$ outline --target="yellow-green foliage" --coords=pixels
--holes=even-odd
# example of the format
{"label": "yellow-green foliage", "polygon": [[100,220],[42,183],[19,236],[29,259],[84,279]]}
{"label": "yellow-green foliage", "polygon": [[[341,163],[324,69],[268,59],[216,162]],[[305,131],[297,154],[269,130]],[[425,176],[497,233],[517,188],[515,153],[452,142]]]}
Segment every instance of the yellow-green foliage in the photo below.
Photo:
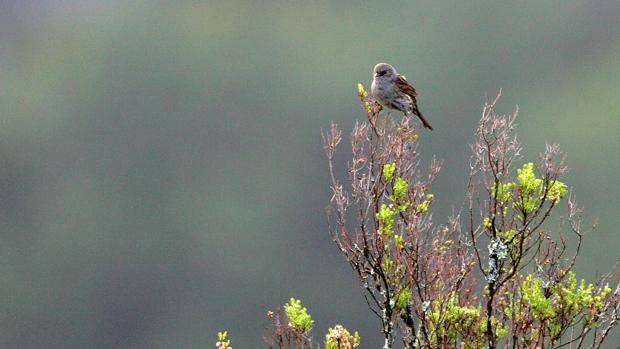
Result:
{"label": "yellow-green foliage", "polygon": [[556,313],[551,299],[546,297],[543,291],[542,282],[541,278],[536,278],[531,275],[528,275],[521,286],[521,295],[522,299],[531,309],[535,319],[542,320],[549,319],[555,316]]}
{"label": "yellow-green foliage", "polygon": [[358,86],[358,95],[363,102],[364,106],[364,107],[368,113],[372,113],[372,109],[370,105],[366,99],[367,95],[367,93],[363,85],[364,84],[358,83],[357,88]]}
{"label": "yellow-green foliage", "polygon": [[414,209],[416,214],[420,214],[425,213],[427,212],[434,197],[434,195],[429,193],[430,194],[426,194],[426,199],[420,203],[416,205],[415,205]]}
{"label": "yellow-green foliage", "polygon": [[429,200],[425,200],[419,204],[415,205],[415,210],[416,214],[419,214],[424,213],[428,211],[430,205],[430,201]]}
{"label": "yellow-green foliage", "polygon": [[[527,214],[533,212],[539,205],[543,196],[545,188],[543,180],[536,177],[534,170],[534,166],[531,162],[525,164],[517,170],[517,180],[514,182],[501,182],[495,183],[489,188],[491,196],[496,199],[497,203],[502,209],[503,216],[506,216],[508,212],[508,203],[512,201],[512,207]],[[545,199],[550,200],[556,205],[568,192],[567,186],[562,182],[556,180],[550,182],[546,194]],[[490,221],[485,221],[484,225],[490,229]]]}
{"label": "yellow-green foliage", "polygon": [[401,309],[405,309],[409,303],[409,302],[411,295],[409,289],[405,288],[398,293],[396,304],[397,308]]}
{"label": "yellow-green foliage", "polygon": [[[403,212],[412,204],[406,200],[408,185],[407,181],[400,177],[397,177],[394,181],[392,188],[392,195],[388,195],[388,199],[393,203],[387,204],[382,204],[379,210],[376,214],[376,219],[379,224],[379,232],[385,237],[390,239],[393,235],[394,216]],[[385,180],[388,181],[392,180],[396,168],[396,164],[387,164],[383,166],[382,173]],[[400,243],[402,247],[402,238]],[[397,247],[400,244],[396,243]]]}
{"label": "yellow-green foliage", "polygon": [[222,331],[224,332],[218,332],[218,340],[216,343],[216,347],[219,349],[233,349],[230,345],[231,341],[227,337],[227,331]]}
{"label": "yellow-green foliage", "polygon": [[379,232],[383,235],[387,237],[391,237],[394,220],[393,216],[398,213],[393,207],[393,205],[382,204],[378,213],[376,214],[376,218],[379,223]]}
{"label": "yellow-green foliage", "polygon": [[[487,327],[485,314],[483,314],[481,306],[463,306],[459,305],[459,298],[455,293],[451,293],[447,299],[441,299],[434,301],[429,314],[434,335],[432,339],[436,344],[443,340],[447,339],[450,343],[458,340],[462,341],[463,348],[479,348],[483,347],[486,340],[486,329]],[[492,316],[491,321],[496,339],[500,339],[507,334],[509,327],[501,324]]]}
{"label": "yellow-green foliage", "polygon": [[397,249],[399,249],[399,250],[403,248],[403,243],[404,239],[402,235],[394,235],[394,243]]}
{"label": "yellow-green foliage", "polygon": [[393,196],[389,198],[395,202],[399,202],[405,199],[405,197],[407,193],[408,187],[408,183],[403,179],[399,177],[398,178],[397,177],[393,186]]}
{"label": "yellow-green foliage", "polygon": [[499,182],[497,186],[497,193],[496,190],[496,185],[494,184],[491,189],[492,196],[496,198],[499,205],[502,206],[506,205],[512,198],[512,188],[514,187],[514,183],[505,183]]}
{"label": "yellow-green foliage", "polygon": [[390,274],[395,271],[396,267],[396,263],[392,260],[386,255],[384,255],[383,260],[381,264],[382,269],[388,274]]}
{"label": "yellow-green foliage", "polygon": [[358,95],[361,97],[365,97],[367,96],[367,92],[366,92],[364,87],[363,84],[359,83],[358,82],[357,88],[358,86]]}
{"label": "yellow-green foliage", "polygon": [[382,171],[383,177],[387,182],[391,181],[396,168],[396,164],[394,163],[390,163],[392,164],[386,164],[384,165]]}
{"label": "yellow-green foliage", "polygon": [[605,300],[611,292],[611,288],[606,286],[595,289],[592,284],[588,284],[582,279],[578,285],[574,272],[570,271],[566,279],[559,283],[550,287],[546,297],[544,293],[541,278],[528,275],[525,279],[521,287],[521,296],[524,301],[532,310],[535,318],[540,320],[552,318],[559,314],[565,317],[572,317],[584,311],[589,311],[596,312],[602,310]]}
{"label": "yellow-green foliage", "polygon": [[325,337],[325,349],[351,349],[359,346],[360,342],[360,337],[357,331],[352,335],[350,334],[348,330],[341,325],[336,325],[332,328],[329,328],[327,333]]}
{"label": "yellow-green foliage", "polygon": [[[528,163],[523,165],[521,169],[518,169],[517,181],[515,185],[519,193],[519,197],[515,200],[514,207],[528,213],[533,212],[537,207],[539,205],[544,188],[542,179],[536,178],[534,171],[534,167],[533,163]],[[556,205],[568,192],[567,186],[563,183],[559,181],[554,181],[549,184],[545,198],[551,200]]]}
{"label": "yellow-green foliage", "polygon": [[568,272],[568,280],[561,284],[553,288],[554,297],[557,299],[557,306],[565,314],[572,316],[583,311],[588,311],[591,313],[595,313],[603,309],[605,300],[612,291],[610,287],[606,286],[595,289],[592,284],[587,284],[583,278],[579,283],[578,287],[574,272]]}
{"label": "yellow-green foliage", "polygon": [[307,313],[307,309],[301,305],[301,301],[294,298],[291,298],[289,303],[284,306],[286,314],[290,322],[290,326],[296,330],[303,332],[307,332],[312,328],[314,324],[314,320],[312,320],[310,315]]}
{"label": "yellow-green foliage", "polygon": [[483,225],[488,229],[490,229],[492,226],[492,222],[490,218],[489,217],[485,217],[483,220]]}
{"label": "yellow-green foliage", "polygon": [[519,290],[521,302],[511,301],[504,311],[506,315],[514,321],[518,321],[529,316],[543,324],[547,324],[549,328],[549,334],[554,341],[559,339],[561,332],[566,324],[570,324],[572,320],[584,316],[586,323],[590,324],[596,314],[603,310],[605,301],[612,291],[608,286],[596,288],[591,284],[587,284],[583,279],[578,283],[574,273],[570,271],[565,279],[554,285],[549,285],[545,293],[543,280],[530,274],[526,276]]}

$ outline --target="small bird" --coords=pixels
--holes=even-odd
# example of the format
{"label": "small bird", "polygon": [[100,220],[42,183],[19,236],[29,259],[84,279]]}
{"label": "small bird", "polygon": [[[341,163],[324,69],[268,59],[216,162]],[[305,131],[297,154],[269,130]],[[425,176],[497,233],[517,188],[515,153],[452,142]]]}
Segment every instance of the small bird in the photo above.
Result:
{"label": "small bird", "polygon": [[374,68],[373,81],[371,87],[371,94],[382,106],[400,111],[407,115],[411,113],[417,116],[421,121],[424,127],[430,130],[433,129],[422,115],[418,108],[416,99],[417,93],[413,86],[407,82],[405,76],[398,74],[392,65],[385,63],[378,63]]}

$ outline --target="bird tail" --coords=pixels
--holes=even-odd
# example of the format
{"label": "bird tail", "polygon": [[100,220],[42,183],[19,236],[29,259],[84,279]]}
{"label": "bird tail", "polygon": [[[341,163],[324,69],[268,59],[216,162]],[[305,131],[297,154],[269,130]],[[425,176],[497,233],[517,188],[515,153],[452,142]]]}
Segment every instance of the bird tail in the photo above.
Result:
{"label": "bird tail", "polygon": [[422,123],[424,127],[430,130],[433,130],[432,126],[430,125],[418,109],[416,104],[413,104],[412,107],[412,113],[418,117]]}

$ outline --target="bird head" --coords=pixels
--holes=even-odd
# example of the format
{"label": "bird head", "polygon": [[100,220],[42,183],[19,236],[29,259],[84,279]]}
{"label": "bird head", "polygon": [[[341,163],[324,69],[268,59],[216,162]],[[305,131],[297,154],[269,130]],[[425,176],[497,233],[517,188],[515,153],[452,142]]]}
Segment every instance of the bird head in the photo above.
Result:
{"label": "bird head", "polygon": [[385,63],[378,63],[374,68],[374,77],[379,79],[390,78],[396,75],[396,71],[392,65]]}

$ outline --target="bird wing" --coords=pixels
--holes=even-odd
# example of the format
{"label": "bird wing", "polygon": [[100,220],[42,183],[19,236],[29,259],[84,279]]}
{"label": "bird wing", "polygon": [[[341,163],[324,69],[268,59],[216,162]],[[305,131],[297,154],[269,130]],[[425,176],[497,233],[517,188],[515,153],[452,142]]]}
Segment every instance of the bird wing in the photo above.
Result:
{"label": "bird wing", "polygon": [[430,130],[433,130],[432,126],[430,125],[421,113],[418,108],[416,99],[417,93],[415,89],[412,85],[407,82],[406,78],[402,75],[397,75],[395,82],[395,88],[401,92],[411,97],[411,110],[422,122],[424,127]]}
{"label": "bird wing", "polygon": [[408,83],[404,75],[397,75],[395,82],[395,84],[396,88],[405,94],[406,94],[414,98],[418,95],[415,89],[412,85]]}

